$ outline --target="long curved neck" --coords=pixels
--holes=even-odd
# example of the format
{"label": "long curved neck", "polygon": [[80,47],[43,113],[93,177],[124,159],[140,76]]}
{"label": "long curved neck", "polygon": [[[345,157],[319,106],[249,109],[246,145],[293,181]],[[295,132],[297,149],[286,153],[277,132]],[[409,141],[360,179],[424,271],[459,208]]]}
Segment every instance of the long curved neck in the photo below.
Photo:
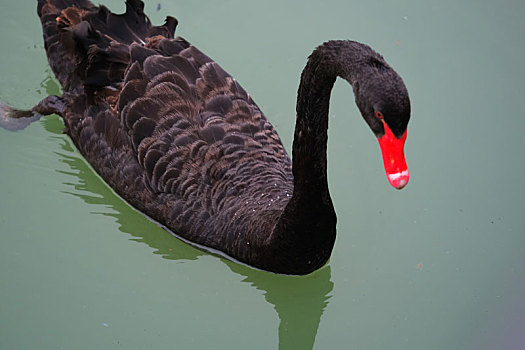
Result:
{"label": "long curved neck", "polygon": [[326,156],[329,107],[330,94],[337,76],[328,62],[326,52],[318,48],[310,57],[307,64],[302,73],[298,94],[296,109],[297,115],[292,154],[294,182],[294,192],[313,190],[322,192],[328,191],[326,170],[327,166],[327,160]]}
{"label": "long curved neck", "polygon": [[371,50],[365,45],[350,41],[329,41],[316,48],[310,57],[302,73],[298,94],[296,109],[297,116],[293,146],[293,163],[294,185],[296,190],[302,190],[305,185],[309,191],[314,183],[316,189],[328,191],[326,170],[327,166],[326,156],[329,107],[330,96],[335,80],[339,76],[346,80],[356,89],[361,78],[362,69],[363,51]]}
{"label": "long curved neck", "polygon": [[341,48],[350,42],[328,42],[317,48],[309,58],[308,62],[302,73],[296,109],[297,116],[292,155],[293,159],[294,193],[278,221],[273,234],[274,243],[277,247],[288,251],[287,261],[282,264],[297,264],[289,270],[296,269],[298,273],[316,269],[323,265],[329,257],[335,240],[336,217],[329,193],[327,179],[327,138],[330,94],[337,77],[341,76],[350,82],[354,80],[351,72],[346,71],[341,67],[348,67],[348,61],[343,64],[342,59],[349,58],[345,55],[341,55]]}

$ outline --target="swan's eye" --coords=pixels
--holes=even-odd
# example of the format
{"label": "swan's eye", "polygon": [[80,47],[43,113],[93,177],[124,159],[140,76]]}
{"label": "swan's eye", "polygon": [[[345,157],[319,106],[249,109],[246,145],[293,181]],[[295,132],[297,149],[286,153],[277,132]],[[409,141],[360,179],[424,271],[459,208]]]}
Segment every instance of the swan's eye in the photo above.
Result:
{"label": "swan's eye", "polygon": [[376,110],[375,115],[378,119],[383,119],[383,114],[381,112],[377,111]]}

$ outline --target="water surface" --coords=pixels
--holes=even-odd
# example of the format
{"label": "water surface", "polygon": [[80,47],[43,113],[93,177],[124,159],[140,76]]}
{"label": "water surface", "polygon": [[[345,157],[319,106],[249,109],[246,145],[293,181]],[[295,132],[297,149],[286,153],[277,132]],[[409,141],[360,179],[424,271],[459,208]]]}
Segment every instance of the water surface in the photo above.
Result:
{"label": "water surface", "polygon": [[[146,4],[153,23],[160,23],[166,14],[176,15],[180,23],[178,32],[216,60],[246,88],[278,130],[288,151],[292,142],[296,88],[307,56],[316,45],[328,39],[350,39],[366,42],[383,54],[402,76],[410,92],[413,112],[405,151],[412,180],[402,192],[389,187],[382,169],[378,145],[353,104],[352,89],[339,80],[333,92],[329,136],[329,183],[338,216],[338,239],[329,265],[306,277],[279,276],[245,267],[195,249],[174,238],[128,206],[105,185],[75,149],[70,139],[61,133],[63,125],[58,116],[49,116],[18,132],[0,131],[0,349],[133,349],[156,348],[195,349],[409,349],[516,350],[525,348],[525,247],[524,188],[521,179],[525,171],[524,147],[525,113],[521,104],[524,94],[525,23],[521,17],[525,10],[523,1],[490,2],[486,1],[322,1],[157,1]],[[18,107],[30,107],[47,95],[60,93],[47,65],[35,5],[30,1],[3,0],[0,13],[0,98]],[[119,0],[104,2],[116,12],[125,9]]]}

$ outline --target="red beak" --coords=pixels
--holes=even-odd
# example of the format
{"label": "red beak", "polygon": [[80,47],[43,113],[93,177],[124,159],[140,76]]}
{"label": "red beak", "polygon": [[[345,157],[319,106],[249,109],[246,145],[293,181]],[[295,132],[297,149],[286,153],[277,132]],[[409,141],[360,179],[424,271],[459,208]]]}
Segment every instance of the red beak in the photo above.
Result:
{"label": "red beak", "polygon": [[385,133],[382,137],[378,139],[383,158],[383,162],[387,177],[390,184],[397,189],[402,189],[409,182],[409,173],[404,154],[404,146],[407,134],[407,132],[404,133],[401,138],[397,139],[391,130],[383,120],[383,122]]}

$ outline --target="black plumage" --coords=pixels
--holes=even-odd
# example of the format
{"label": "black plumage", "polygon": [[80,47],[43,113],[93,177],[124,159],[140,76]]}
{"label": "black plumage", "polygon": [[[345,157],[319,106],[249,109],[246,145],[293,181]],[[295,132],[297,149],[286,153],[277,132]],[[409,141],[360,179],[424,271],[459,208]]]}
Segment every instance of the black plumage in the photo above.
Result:
{"label": "black plumage", "polygon": [[[245,90],[215,62],[185,40],[174,36],[177,21],[170,16],[162,26],[153,26],[143,12],[143,3],[138,0],[126,0],[126,13],[117,16],[103,6],[97,7],[87,0],[38,0],[38,13],[41,18],[47,55],[52,69],[63,87],[63,96],[45,99],[34,110],[44,114],[54,112],[62,115],[68,133],[82,154],[109,185],[132,205],[188,241],[220,251],[233,258],[259,268],[280,273],[303,274],[314,271],[328,260],[335,240],[336,218],[328,190],[326,174],[326,148],[329,95],[336,77],[341,75],[354,86],[357,102],[376,135],[381,135],[382,129],[367,113],[369,97],[357,90],[360,82],[372,78],[398,87],[385,99],[397,105],[408,104],[408,96],[400,77],[370,47],[351,41],[330,41],[317,48],[310,58],[302,76],[297,105],[297,120],[293,152],[293,165],[277,133]],[[398,133],[406,129],[409,116],[409,105],[391,109],[403,110],[394,123]]]}

